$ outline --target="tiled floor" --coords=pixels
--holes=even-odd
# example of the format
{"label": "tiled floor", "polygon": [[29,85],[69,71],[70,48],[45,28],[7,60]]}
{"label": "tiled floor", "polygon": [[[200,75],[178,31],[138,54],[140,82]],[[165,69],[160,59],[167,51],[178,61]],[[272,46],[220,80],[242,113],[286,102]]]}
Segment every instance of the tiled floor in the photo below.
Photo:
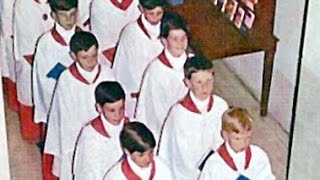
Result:
{"label": "tiled floor", "polygon": [[[269,117],[259,117],[259,104],[245,88],[239,80],[224,66],[223,61],[214,61],[216,71],[215,82],[216,93],[223,97],[232,106],[239,106],[247,108],[251,112],[255,119],[254,128],[254,133],[253,142],[263,148],[268,154],[270,158],[272,169],[278,180],[285,180],[287,152],[287,147],[288,135],[283,130],[277,122]],[[40,154],[37,147],[35,145],[26,143],[21,139],[17,114],[7,109],[6,110],[6,116],[9,145],[10,164],[12,180],[41,180],[41,161]]]}

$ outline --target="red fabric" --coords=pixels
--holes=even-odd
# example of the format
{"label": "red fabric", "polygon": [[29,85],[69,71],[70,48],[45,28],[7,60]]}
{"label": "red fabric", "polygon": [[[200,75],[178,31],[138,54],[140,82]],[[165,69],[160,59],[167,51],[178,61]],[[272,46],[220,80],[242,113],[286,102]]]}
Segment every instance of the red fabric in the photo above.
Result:
{"label": "red fabric", "polygon": [[62,45],[63,46],[67,46],[68,45],[67,42],[65,42],[64,38],[58,33],[55,27],[54,26],[51,30],[51,33],[55,41]]}
{"label": "red fabric", "polygon": [[116,48],[114,47],[112,48],[107,49],[103,51],[102,50],[102,54],[111,62],[112,65],[113,63],[116,51]]}
{"label": "red fabric", "polygon": [[42,161],[42,168],[43,176],[43,180],[59,180],[59,178],[54,175],[53,176],[52,169],[54,156],[49,154],[43,154]]}
{"label": "red fabric", "polygon": [[[133,171],[129,165],[128,160],[127,162],[127,158],[124,158],[121,164],[121,167],[122,171],[127,179],[128,180],[141,180],[141,178],[133,172]],[[151,172],[149,179],[150,180],[152,180],[154,178],[155,174],[155,163],[156,162],[152,161],[152,165]]]}
{"label": "red fabric", "polygon": [[[77,68],[76,63],[74,63],[70,65],[69,69],[71,73],[75,78],[84,83],[89,85],[90,84],[80,73]],[[101,70],[101,68],[99,64],[98,71],[98,72],[94,80],[93,79],[93,83],[97,80],[100,74]]]}
{"label": "red fabric", "polygon": [[[218,152],[219,154],[229,167],[235,171],[237,171],[237,168],[232,158],[228,152],[226,148],[225,142],[224,144],[223,144],[219,147]],[[245,151],[246,154],[245,159],[245,168],[246,170],[249,166],[251,159],[251,152],[250,145]]]}
{"label": "red fabric", "polygon": [[16,83],[11,80],[8,78],[3,78],[3,87],[6,100],[9,108],[14,111],[18,111],[19,107],[19,104],[17,98],[17,94]]}
{"label": "red fabric", "polygon": [[20,126],[22,138],[27,141],[34,143],[39,141],[41,137],[41,128],[40,124],[38,124],[34,123],[33,118],[33,107],[31,106],[24,105],[20,103],[19,104],[19,110]]}
{"label": "red fabric", "polygon": [[110,136],[104,127],[103,124],[102,120],[100,116],[97,117],[93,120],[92,120],[91,124],[94,129],[99,133],[104,136],[110,138]]}
{"label": "red fabric", "polygon": [[[193,101],[192,100],[190,96],[190,93],[188,93],[185,97],[180,103],[181,105],[190,111],[195,113],[199,113],[199,114],[201,113],[197,108]],[[210,111],[211,110],[213,106],[214,100],[212,96],[211,95],[208,103],[207,111]]]}
{"label": "red fabric", "polygon": [[151,37],[148,33],[145,27],[142,22],[142,18],[141,20],[142,17],[140,16],[137,21],[138,24],[141,29],[150,40],[151,38]]}
{"label": "red fabric", "polygon": [[170,68],[173,68],[168,59],[165,55],[164,50],[158,57],[163,64]]}
{"label": "red fabric", "polygon": [[124,11],[128,8],[133,1],[134,0],[124,0],[120,3],[119,4],[118,0],[110,0],[113,5]]}
{"label": "red fabric", "polygon": [[35,54],[30,54],[32,55],[25,55],[23,56],[28,63],[32,66],[33,65],[34,55]]}

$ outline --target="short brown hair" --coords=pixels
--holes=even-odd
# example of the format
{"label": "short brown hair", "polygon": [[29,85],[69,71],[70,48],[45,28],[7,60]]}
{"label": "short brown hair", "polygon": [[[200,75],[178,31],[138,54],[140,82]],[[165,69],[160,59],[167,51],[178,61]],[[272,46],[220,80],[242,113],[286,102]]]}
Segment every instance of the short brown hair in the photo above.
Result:
{"label": "short brown hair", "polygon": [[252,117],[246,109],[239,107],[234,107],[225,111],[222,116],[222,130],[228,132],[228,133],[231,132],[239,133],[240,130],[237,128],[235,124],[238,122],[241,126],[242,127],[247,130],[250,130],[252,126]]}

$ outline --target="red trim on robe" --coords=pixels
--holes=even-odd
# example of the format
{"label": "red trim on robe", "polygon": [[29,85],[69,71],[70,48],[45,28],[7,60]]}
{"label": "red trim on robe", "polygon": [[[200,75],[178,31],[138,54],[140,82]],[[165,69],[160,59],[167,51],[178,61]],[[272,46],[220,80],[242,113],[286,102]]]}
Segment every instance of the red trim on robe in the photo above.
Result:
{"label": "red trim on robe", "polygon": [[59,180],[59,178],[55,176],[52,172],[54,156],[50,154],[43,154],[42,159],[42,168],[43,176],[43,180]]}
{"label": "red trim on robe", "polygon": [[27,141],[30,142],[34,143],[39,141],[41,137],[41,126],[33,121],[33,106],[29,106],[19,103],[19,110],[20,126],[22,138]]}
{"label": "red trim on robe", "polygon": [[[78,70],[75,62],[71,64],[69,68],[70,73],[78,80],[84,83],[89,85],[90,84],[81,74]],[[99,68],[98,66],[98,72],[92,83],[96,83],[95,82],[98,78],[100,74],[101,70],[101,66],[99,65],[98,64]]]}
{"label": "red trim on robe", "polygon": [[17,92],[16,83],[11,80],[11,79],[4,77],[2,79],[3,83],[3,87],[6,100],[9,108],[14,111],[18,111],[19,107],[19,104],[17,98]]}
{"label": "red trim on robe", "polygon": [[[54,40],[63,46],[67,46],[68,44],[69,43],[65,42],[64,38],[59,33],[56,29],[55,25],[51,30],[51,34],[52,34]],[[75,32],[79,32],[82,31],[80,27],[76,26],[75,28]]]}
{"label": "red trim on robe", "polygon": [[[226,163],[229,167],[235,171],[239,171],[238,170],[232,158],[228,152],[226,147],[225,143],[223,144],[219,147],[218,152],[221,157]],[[246,170],[249,166],[251,159],[251,150],[250,145],[245,151],[245,168]]]}
{"label": "red trim on robe", "polygon": [[165,54],[163,50],[162,52],[158,57],[161,62],[168,67],[172,69],[174,68],[172,66]]}
{"label": "red trim on robe", "polygon": [[[99,133],[104,136],[108,138],[110,138],[110,136],[106,129],[105,128],[102,121],[101,116],[99,116],[97,117],[90,122],[92,123],[90,123],[93,128]],[[125,117],[124,120],[124,124],[128,124],[130,122],[129,119],[130,118]]]}
{"label": "red trim on robe", "polygon": [[111,62],[112,65],[113,63],[116,51],[116,47],[112,47],[112,48],[107,49],[103,51],[102,50],[102,54],[107,58],[107,60]]}
{"label": "red trim on robe", "polygon": [[151,37],[148,33],[146,28],[145,27],[142,22],[142,16],[140,16],[137,20],[137,22],[139,26],[146,36],[150,39],[151,39]]}
{"label": "red trim on robe", "polygon": [[[192,112],[201,114],[201,113],[196,106],[192,100],[190,96],[190,91],[180,103],[181,105],[187,109]],[[210,111],[211,110],[213,106],[214,100],[212,96],[211,95],[208,103],[207,111]]]}
{"label": "red trim on robe", "polygon": [[31,54],[29,55],[25,55],[23,56],[28,63],[32,66],[33,65],[34,55],[35,54]]}
{"label": "red trim on robe", "polygon": [[130,6],[133,1],[134,0],[124,0],[120,3],[119,4],[118,0],[110,0],[113,5],[120,9],[124,11]]}
{"label": "red trim on robe", "polygon": [[[138,175],[134,173],[129,164],[127,160],[127,158],[124,158],[121,164],[121,168],[123,173],[127,179],[128,180],[141,180],[141,179]],[[154,178],[155,174],[155,163],[156,162],[152,161],[151,173],[149,179],[150,180],[152,180]]]}

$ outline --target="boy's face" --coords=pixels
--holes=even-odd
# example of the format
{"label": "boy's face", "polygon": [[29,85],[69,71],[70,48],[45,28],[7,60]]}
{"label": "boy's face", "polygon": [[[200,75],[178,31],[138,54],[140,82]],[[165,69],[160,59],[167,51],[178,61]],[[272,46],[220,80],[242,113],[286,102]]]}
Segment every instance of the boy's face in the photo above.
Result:
{"label": "boy's face", "polygon": [[191,79],[185,79],[185,82],[190,90],[191,91],[192,91],[196,98],[200,100],[204,100],[208,98],[211,94],[213,89],[213,79],[212,70],[201,70],[191,75]]}
{"label": "boy's face", "polygon": [[112,103],[105,103],[102,107],[98,104],[97,103],[97,108],[100,114],[101,112],[103,115],[107,120],[111,124],[116,126],[120,124],[122,119],[124,118],[124,100],[122,99]]}
{"label": "boy's face", "polygon": [[238,129],[240,130],[239,133],[233,132],[229,132],[223,131],[223,136],[224,140],[228,142],[231,148],[236,152],[241,152],[243,151],[250,145],[251,141],[252,130],[251,129],[247,130],[241,127]]}
{"label": "boy's face", "polygon": [[130,155],[131,158],[135,163],[136,164],[140,167],[143,168],[148,167],[153,160],[154,156],[154,149],[150,149],[142,153],[136,151],[131,154]]}
{"label": "boy's face", "polygon": [[91,47],[87,50],[88,51],[83,50],[76,53],[71,52],[72,59],[79,63],[82,68],[87,71],[90,72],[94,69],[97,64],[98,64],[97,53],[98,50],[96,46],[95,45]]}
{"label": "boy's face", "polygon": [[178,57],[185,53],[188,45],[188,39],[187,35],[185,31],[181,29],[174,29],[169,31],[169,34],[167,38],[163,38],[163,40],[162,41],[165,47],[174,57]]}
{"label": "boy's face", "polygon": [[77,8],[73,8],[69,10],[57,10],[56,12],[52,12],[52,16],[54,20],[66,30],[70,30],[75,26],[77,18]]}
{"label": "boy's face", "polygon": [[151,24],[153,25],[157,25],[161,20],[164,12],[163,8],[160,6],[158,6],[153,9],[149,10],[145,8],[142,7],[140,8],[142,12],[145,16],[146,20]]}

